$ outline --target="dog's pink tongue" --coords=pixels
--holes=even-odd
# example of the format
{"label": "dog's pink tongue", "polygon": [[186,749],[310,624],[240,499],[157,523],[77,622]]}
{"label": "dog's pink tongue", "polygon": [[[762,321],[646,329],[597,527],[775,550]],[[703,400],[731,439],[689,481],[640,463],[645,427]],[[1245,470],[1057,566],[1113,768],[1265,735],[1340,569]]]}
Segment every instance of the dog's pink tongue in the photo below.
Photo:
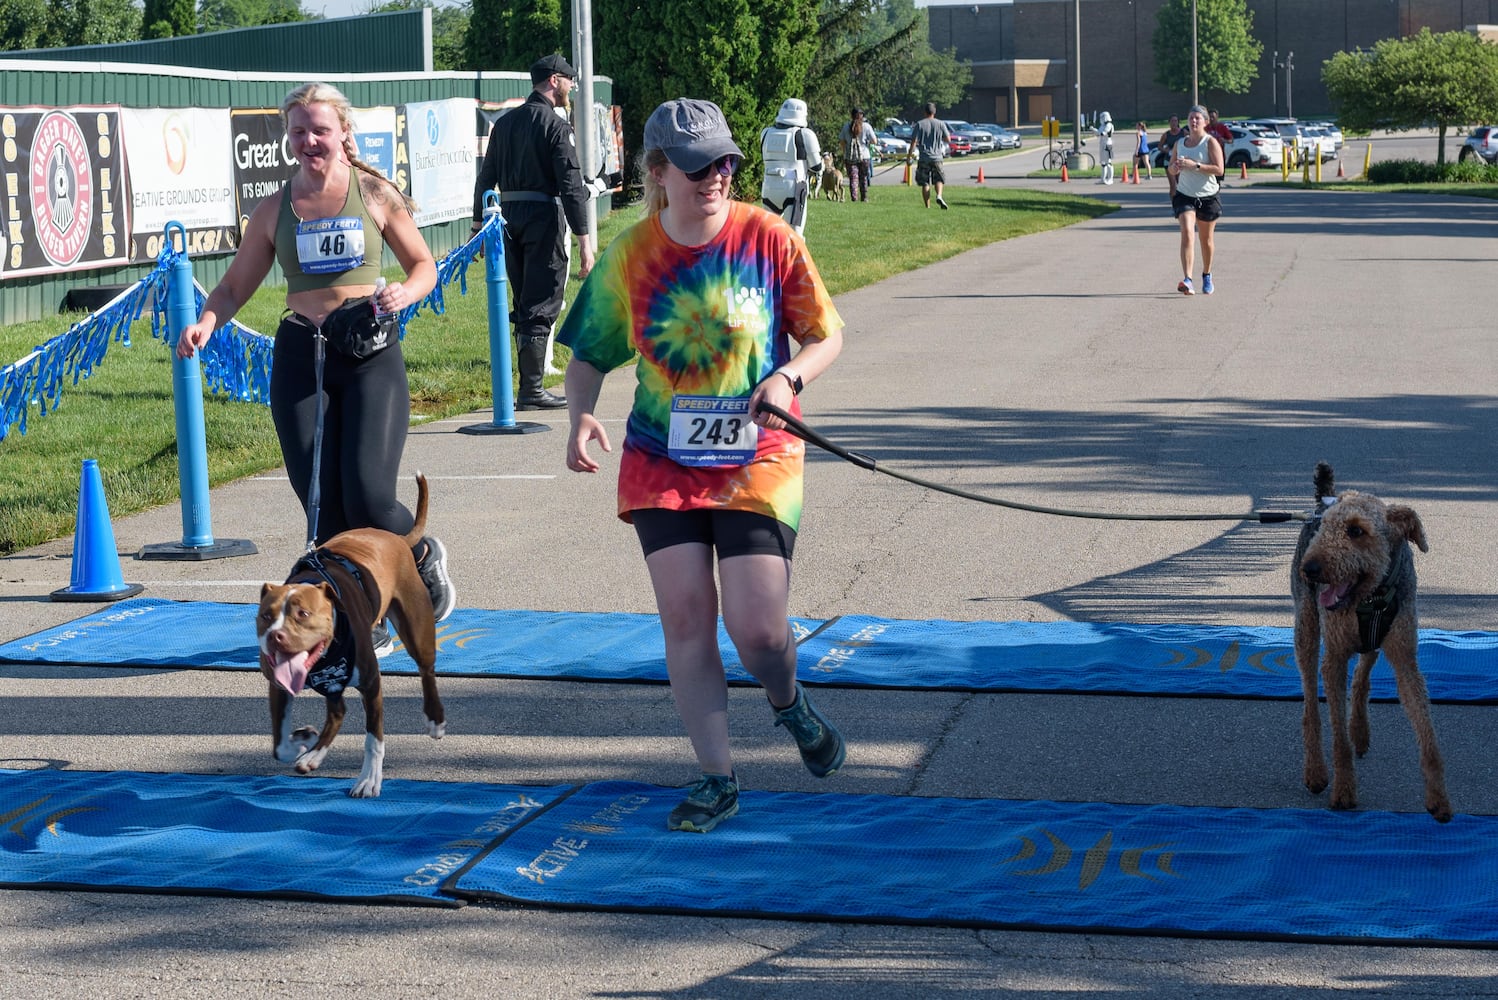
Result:
{"label": "dog's pink tongue", "polygon": [[288,656],[273,656],[273,675],[278,684],[294,695],[299,694],[304,687],[308,672],[309,651],[304,651]]}
{"label": "dog's pink tongue", "polygon": [[1325,608],[1330,608],[1342,601],[1350,588],[1350,584],[1341,584],[1336,586],[1326,585],[1321,589],[1318,599],[1321,606]]}

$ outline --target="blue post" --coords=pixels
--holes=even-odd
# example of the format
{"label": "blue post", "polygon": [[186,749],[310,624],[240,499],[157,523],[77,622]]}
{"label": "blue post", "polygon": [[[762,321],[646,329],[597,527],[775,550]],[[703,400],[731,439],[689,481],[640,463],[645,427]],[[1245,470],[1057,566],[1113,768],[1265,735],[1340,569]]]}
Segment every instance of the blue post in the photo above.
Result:
{"label": "blue post", "polygon": [[168,277],[165,309],[170,346],[173,351],[173,389],[183,533],[180,544],[168,543],[144,546],[136,556],[141,559],[186,559],[197,560],[255,553],[254,544],[244,540],[215,541],[211,525],[201,367],[198,356],[183,358],[175,356],[175,348],[182,331],[197,318],[193,276],[185,229],[180,222],[172,221],[163,229],[166,246],[173,246],[173,229],[180,235],[182,250]]}
{"label": "blue post", "polygon": [[[487,231],[484,243],[488,305],[488,317],[493,415],[491,423],[467,425],[459,428],[460,432],[471,434],[521,434],[550,430],[549,424],[515,420],[507,278],[502,232],[496,229]],[[486,226],[501,214],[498,193],[486,191],[484,213]]]}
{"label": "blue post", "polygon": [[[198,357],[182,358],[173,354],[173,386],[183,532],[182,545],[190,547],[213,545],[206,459],[206,440],[202,396],[201,366]],[[165,239],[170,243],[174,226],[182,238],[182,252],[173,266],[168,282],[166,317],[173,349],[182,331],[196,319],[192,270],[184,228],[179,222],[169,222],[165,228]]]}

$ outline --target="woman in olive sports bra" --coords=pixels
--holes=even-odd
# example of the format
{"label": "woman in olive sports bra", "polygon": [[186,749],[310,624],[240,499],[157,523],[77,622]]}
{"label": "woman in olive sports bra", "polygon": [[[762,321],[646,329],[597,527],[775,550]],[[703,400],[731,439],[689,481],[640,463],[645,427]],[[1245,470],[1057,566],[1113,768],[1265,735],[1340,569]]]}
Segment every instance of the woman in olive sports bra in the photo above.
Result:
{"label": "woman in olive sports bra", "polygon": [[[328,84],[310,83],[291,91],[280,105],[288,141],[299,165],[278,196],[265,199],[251,213],[234,260],[208,298],[197,320],[181,331],[177,355],[190,358],[253,295],[277,261],[287,277],[286,314],[276,333],[270,391],[271,412],[293,487],[305,510],[311,487],[313,441],[318,411],[324,407],[317,542],[354,527],[374,527],[405,535],[415,520],[397,497],[398,468],[409,424],[410,396],[399,340],[360,360],[326,349],[321,399],[316,392],[313,338],[329,316],[348,299],[374,295],[379,312],[396,312],[424,298],[436,284],[435,262],[413,219],[414,204],[380,173],[358,160],[349,101]],[[413,554],[431,591],[438,620],[450,613],[455,602],[441,542],[428,536]],[[389,245],[406,276],[376,291],[384,246]]]}

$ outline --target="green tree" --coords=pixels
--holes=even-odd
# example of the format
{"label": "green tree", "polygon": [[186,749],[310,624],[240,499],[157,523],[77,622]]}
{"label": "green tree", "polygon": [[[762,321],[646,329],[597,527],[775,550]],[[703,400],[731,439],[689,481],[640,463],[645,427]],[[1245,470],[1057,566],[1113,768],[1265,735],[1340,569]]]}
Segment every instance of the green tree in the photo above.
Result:
{"label": "green tree", "polygon": [[51,34],[51,21],[48,3],[44,0],[0,0],[0,50],[10,51],[52,47],[62,44],[60,40]]}
{"label": "green tree", "polygon": [[[759,189],[759,131],[773,120],[780,103],[789,96],[803,95],[815,43],[812,27],[820,0],[594,0],[595,63],[616,82],[616,101],[624,107],[625,142],[637,153],[646,118],[663,101],[684,96],[711,100],[720,106],[748,162],[735,183],[742,195]],[[627,169],[633,172],[639,164],[631,162]]]}
{"label": "green tree", "polygon": [[876,128],[884,117],[913,115],[929,100],[946,107],[961,101],[972,81],[971,64],[956,59],[954,50],[934,52],[929,45],[929,21],[925,12],[916,10],[913,0],[833,0],[824,10],[818,37],[819,47],[807,81],[813,115],[821,123],[845,122],[853,106],[861,107]]}
{"label": "green tree", "polygon": [[1437,165],[1444,166],[1446,134],[1451,127],[1498,120],[1498,46],[1482,41],[1474,35],[1457,31],[1434,34],[1426,27],[1417,36],[1379,41],[1372,49],[1338,53],[1323,64],[1322,79],[1343,128],[1362,133],[1376,128],[1400,131],[1434,126],[1438,131]]}
{"label": "green tree", "polygon": [[1258,63],[1264,47],[1253,35],[1253,13],[1247,9],[1246,0],[1167,0],[1158,13],[1152,44],[1156,62],[1155,82],[1176,92],[1191,94],[1193,90],[1192,61],[1192,7],[1196,5],[1197,69],[1196,82],[1200,90],[1213,90],[1236,94],[1246,93],[1258,76]]}
{"label": "green tree", "polygon": [[197,33],[197,18],[194,0],[145,0],[143,16],[144,36],[148,38],[166,38],[187,36]]}
{"label": "green tree", "polygon": [[[472,9],[465,41],[467,68],[479,70],[504,70],[524,72],[537,58],[552,53],[571,54],[571,0],[472,0]],[[594,22],[599,19],[595,9]]]}
{"label": "green tree", "polygon": [[65,18],[63,45],[68,46],[119,43],[139,40],[141,36],[142,12],[131,0],[73,0]]}
{"label": "green tree", "polygon": [[210,32],[271,24],[290,23],[314,19],[301,6],[299,0],[201,0],[198,12],[199,31]]}

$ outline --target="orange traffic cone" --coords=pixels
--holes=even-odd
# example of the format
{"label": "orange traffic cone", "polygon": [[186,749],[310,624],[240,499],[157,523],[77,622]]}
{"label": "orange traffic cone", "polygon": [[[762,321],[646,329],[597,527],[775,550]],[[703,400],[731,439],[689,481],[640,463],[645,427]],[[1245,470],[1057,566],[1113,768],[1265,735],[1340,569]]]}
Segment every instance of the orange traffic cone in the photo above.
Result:
{"label": "orange traffic cone", "polygon": [[902,183],[908,186],[912,184],[912,169],[909,160],[907,160],[904,167],[903,179]]}
{"label": "orange traffic cone", "polygon": [[1067,166],[1065,162],[1063,162],[1061,168],[1061,182],[1065,183],[1069,181],[1069,176]]}
{"label": "orange traffic cone", "polygon": [[1247,179],[1248,177],[1247,164],[1246,161],[1240,163],[1240,179]]}
{"label": "orange traffic cone", "polygon": [[1345,178],[1344,166],[1341,160],[1339,159],[1337,175],[1335,175],[1339,178]]}
{"label": "orange traffic cone", "polygon": [[1139,168],[1136,163],[1132,168],[1132,183],[1136,185],[1140,183]]}
{"label": "orange traffic cone", "polygon": [[977,175],[976,180],[978,184],[983,184],[985,181],[984,172],[982,166],[980,165]]}

